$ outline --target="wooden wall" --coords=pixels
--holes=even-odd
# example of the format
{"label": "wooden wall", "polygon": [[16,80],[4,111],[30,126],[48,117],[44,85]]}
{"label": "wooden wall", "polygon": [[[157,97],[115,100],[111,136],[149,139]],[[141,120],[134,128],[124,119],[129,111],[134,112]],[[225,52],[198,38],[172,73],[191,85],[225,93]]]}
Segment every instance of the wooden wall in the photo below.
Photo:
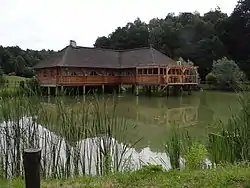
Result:
{"label": "wooden wall", "polygon": [[175,68],[174,69],[164,68],[154,68],[130,69],[119,69],[83,68],[48,68],[44,69],[40,69],[36,71],[36,75],[38,79],[42,85],[61,85],[70,86],[93,85],[101,85],[103,84],[108,85],[131,84],[139,84],[143,85],[150,84],[154,85],[161,84],[193,84],[197,83],[197,75],[194,75],[189,69],[183,72],[179,69]]}
{"label": "wooden wall", "polygon": [[36,70],[36,76],[40,83],[46,85],[56,85],[58,76],[58,72],[57,68],[46,68],[42,69]]}

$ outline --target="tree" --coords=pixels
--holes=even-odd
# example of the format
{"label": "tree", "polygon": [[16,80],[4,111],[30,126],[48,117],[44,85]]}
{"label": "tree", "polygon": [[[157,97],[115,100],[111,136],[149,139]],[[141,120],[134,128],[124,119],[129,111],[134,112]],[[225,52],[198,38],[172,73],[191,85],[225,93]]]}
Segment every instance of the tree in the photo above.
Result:
{"label": "tree", "polygon": [[181,65],[192,65],[193,67],[194,63],[193,62],[189,60],[185,61],[181,56],[178,61],[179,61]]}
{"label": "tree", "polygon": [[3,70],[0,65],[0,76],[1,78],[4,74]]}
{"label": "tree", "polygon": [[225,56],[230,57],[227,51],[228,47],[224,45],[223,40],[224,32],[223,28],[227,25],[223,24],[228,19],[227,14],[220,12],[222,11],[218,8],[211,11],[202,16],[197,12],[193,13],[185,12],[178,15],[170,13],[163,19],[157,18],[151,19],[147,25],[138,18],[133,22],[129,22],[123,27],[119,27],[113,32],[107,36],[100,37],[96,40],[95,45],[97,47],[110,48],[122,50],[126,49],[152,46],[163,53],[176,60],[177,60],[181,57],[186,60],[190,60],[194,65],[199,66],[199,71],[201,79],[205,80],[206,75],[211,72],[213,60],[221,58]]}
{"label": "tree", "polygon": [[3,69],[0,67],[0,86],[3,86],[5,81],[4,78],[3,74],[4,75]]}
{"label": "tree", "polygon": [[32,77],[34,74],[34,70],[31,69],[31,67],[38,63],[40,61],[45,59],[49,57],[49,55],[54,52],[50,50],[43,50],[39,51],[31,50],[23,50],[17,46],[11,47],[4,47],[0,46],[0,67],[2,67],[2,71],[6,74],[14,72],[15,74],[19,76]]}
{"label": "tree", "polygon": [[223,57],[223,58],[213,62],[213,66],[212,71],[210,74],[210,78],[212,74],[216,79],[217,86],[221,89],[234,89],[238,87],[240,83],[246,80],[246,77],[243,71],[241,71],[238,65],[232,60],[230,60],[225,57]]}
{"label": "tree", "polygon": [[235,59],[240,67],[241,68],[245,71],[249,79],[250,77],[250,50],[249,52],[250,46],[250,42],[249,44],[250,38],[250,1],[248,0],[239,0],[233,12],[229,18],[220,24],[222,25],[220,30],[223,31],[220,37],[223,43],[227,46],[229,54],[231,54],[231,58]]}

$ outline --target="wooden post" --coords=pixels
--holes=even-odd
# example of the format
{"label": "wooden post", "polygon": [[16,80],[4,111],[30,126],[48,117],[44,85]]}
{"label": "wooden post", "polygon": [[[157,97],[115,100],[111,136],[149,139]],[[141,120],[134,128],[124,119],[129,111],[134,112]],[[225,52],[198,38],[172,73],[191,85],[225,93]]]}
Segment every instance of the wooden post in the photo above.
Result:
{"label": "wooden post", "polygon": [[58,86],[56,86],[55,89],[55,95],[58,96]]}
{"label": "wooden post", "polygon": [[64,86],[61,86],[61,95],[64,95]]}
{"label": "wooden post", "polygon": [[25,149],[24,152],[23,158],[24,162],[25,178],[25,182],[26,188],[40,188],[40,167],[41,153],[41,149]]}
{"label": "wooden post", "polygon": [[119,85],[118,88],[118,92],[120,95],[121,91],[121,85]]}
{"label": "wooden post", "polygon": [[48,94],[50,97],[50,87],[48,87]]}
{"label": "wooden post", "polygon": [[87,94],[86,93],[86,88],[84,84],[83,86],[83,95]]}
{"label": "wooden post", "polygon": [[103,83],[102,85],[102,93],[104,96],[105,92],[105,87]]}

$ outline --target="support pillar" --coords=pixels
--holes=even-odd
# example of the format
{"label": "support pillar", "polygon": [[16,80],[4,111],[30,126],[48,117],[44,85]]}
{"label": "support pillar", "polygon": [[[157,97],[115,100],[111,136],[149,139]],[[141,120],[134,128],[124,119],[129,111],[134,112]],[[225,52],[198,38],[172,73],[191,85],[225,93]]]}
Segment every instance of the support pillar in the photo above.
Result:
{"label": "support pillar", "polygon": [[51,94],[50,87],[48,85],[48,94],[50,97]]}
{"label": "support pillar", "polygon": [[157,85],[157,93],[160,93],[161,89],[161,86],[159,85]]}
{"label": "support pillar", "polygon": [[105,92],[105,87],[103,83],[102,85],[102,92],[103,96]]}
{"label": "support pillar", "polygon": [[86,93],[86,88],[84,84],[83,86],[83,95],[87,94]]}
{"label": "support pillar", "polygon": [[121,85],[119,85],[118,88],[118,94],[122,93],[121,92]]}
{"label": "support pillar", "polygon": [[55,89],[55,96],[58,96],[58,86],[56,86]]}
{"label": "support pillar", "polygon": [[64,88],[65,87],[61,86],[61,95],[65,94],[64,93]]}

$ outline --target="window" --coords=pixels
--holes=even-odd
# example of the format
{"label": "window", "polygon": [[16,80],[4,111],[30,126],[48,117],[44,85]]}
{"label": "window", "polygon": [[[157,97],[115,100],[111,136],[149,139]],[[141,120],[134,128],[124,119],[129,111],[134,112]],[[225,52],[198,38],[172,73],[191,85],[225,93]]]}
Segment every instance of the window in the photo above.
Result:
{"label": "window", "polygon": [[160,68],[160,73],[162,76],[163,72],[163,68]]}
{"label": "window", "polygon": [[147,74],[147,69],[143,69],[143,74]]}
{"label": "window", "polygon": [[154,68],[153,70],[153,74],[157,75],[158,73],[158,68]]}
{"label": "window", "polygon": [[168,74],[167,73],[167,70],[165,68],[164,70],[164,75]]}
{"label": "window", "polygon": [[138,69],[138,74],[141,75],[142,73],[142,69]]}
{"label": "window", "polygon": [[44,77],[47,77],[47,71],[45,69],[43,72]]}
{"label": "window", "polygon": [[153,70],[152,69],[148,69],[148,74],[153,74]]}
{"label": "window", "polygon": [[90,75],[94,76],[98,75],[95,71],[91,71]]}

